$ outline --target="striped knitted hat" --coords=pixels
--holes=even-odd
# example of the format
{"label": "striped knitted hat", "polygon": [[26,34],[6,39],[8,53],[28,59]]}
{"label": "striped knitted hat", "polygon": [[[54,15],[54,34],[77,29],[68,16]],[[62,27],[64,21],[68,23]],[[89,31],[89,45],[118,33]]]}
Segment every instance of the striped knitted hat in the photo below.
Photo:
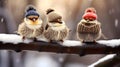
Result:
{"label": "striped knitted hat", "polygon": [[62,19],[62,16],[58,15],[60,14],[55,13],[54,9],[49,8],[49,10],[48,8],[46,12],[48,13],[46,13],[48,17],[48,21],[49,21],[53,22],[59,20],[57,19]]}
{"label": "striped knitted hat", "polygon": [[34,7],[30,5],[31,6],[28,6],[25,12],[25,17],[32,16],[30,15],[35,16],[41,16],[39,14]]}

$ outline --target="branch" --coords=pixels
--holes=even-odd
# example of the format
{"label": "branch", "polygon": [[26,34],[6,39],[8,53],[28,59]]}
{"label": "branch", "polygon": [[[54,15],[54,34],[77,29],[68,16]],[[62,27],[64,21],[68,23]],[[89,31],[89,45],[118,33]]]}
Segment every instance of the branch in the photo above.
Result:
{"label": "branch", "polygon": [[[87,67],[119,67],[120,66],[119,64],[120,62],[120,55],[118,54],[119,55],[113,54],[109,54],[111,55],[108,55],[100,59],[96,62],[92,64],[89,66]],[[118,64],[119,66],[117,66]]]}
{"label": "branch", "polygon": [[[120,66],[119,63],[120,65],[120,56],[117,55],[112,58],[100,63],[95,66],[96,67],[119,67]],[[117,66],[118,64],[119,66]]]}
{"label": "branch", "polygon": [[84,51],[85,54],[108,54],[119,53],[120,52],[119,48],[120,50],[120,46],[118,47],[114,47],[114,48],[98,44],[83,44],[83,46],[70,46],[72,47],[67,46],[63,46],[59,44],[51,43],[44,42],[40,41],[42,42],[33,42],[26,44],[28,43],[21,43],[17,44],[7,43],[3,44],[5,43],[0,42],[0,50],[30,50],[34,51],[47,52],[63,53],[76,54],[80,54],[80,52]]}
{"label": "branch", "polygon": [[[33,41],[26,43],[19,41],[17,41],[21,43],[16,43],[15,39],[16,40],[20,40],[20,37],[17,35],[16,34],[14,38],[13,35],[4,34],[4,35],[8,36],[2,39],[0,39],[1,43],[0,41],[0,50],[16,50],[14,51],[29,50],[33,51],[48,52],[62,53],[73,54],[111,54],[120,53],[120,47],[119,45],[112,47],[107,45],[107,46],[103,44],[100,44],[100,40],[99,43],[79,43],[80,42],[78,41],[66,40],[63,44],[55,43],[50,43],[42,41],[36,42],[31,42]],[[11,43],[13,42],[15,41],[15,43]],[[73,44],[72,46],[69,44]],[[7,42],[2,41],[4,40]],[[8,41],[6,40],[9,39]],[[0,36],[1,38],[1,34]],[[10,39],[11,37],[11,41]],[[77,43],[75,42],[79,42]],[[10,38],[7,38],[8,37]],[[80,45],[77,45],[78,44]]]}

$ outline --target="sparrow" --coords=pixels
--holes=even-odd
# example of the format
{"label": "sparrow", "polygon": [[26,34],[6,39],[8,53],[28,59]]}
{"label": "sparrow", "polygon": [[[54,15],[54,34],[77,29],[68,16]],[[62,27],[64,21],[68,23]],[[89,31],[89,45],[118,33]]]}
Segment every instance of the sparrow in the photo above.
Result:
{"label": "sparrow", "polygon": [[47,13],[47,17],[48,21],[47,19],[47,24],[45,28],[44,35],[45,38],[50,42],[57,41],[64,42],[64,41],[68,35],[69,34],[69,30],[65,23],[62,19],[62,15],[61,17],[58,13],[56,13],[54,9],[48,8],[50,9],[47,9],[46,13],[47,11],[46,15]]}
{"label": "sparrow", "polygon": [[35,8],[35,7],[30,5],[30,6],[27,7],[25,13],[24,19],[22,23],[20,25],[19,23],[18,30],[18,35],[19,33],[21,37],[22,35],[22,40],[24,40],[26,38],[30,38],[36,40],[36,38],[40,37],[43,33],[44,32],[43,23],[40,17],[40,15]]}
{"label": "sparrow", "polygon": [[97,16],[95,8],[87,8],[85,11],[84,15],[82,16],[82,20],[78,23],[77,28],[77,36],[80,41],[85,42],[96,42],[96,40],[98,40],[101,36],[102,32],[101,34],[101,23],[97,20]]}

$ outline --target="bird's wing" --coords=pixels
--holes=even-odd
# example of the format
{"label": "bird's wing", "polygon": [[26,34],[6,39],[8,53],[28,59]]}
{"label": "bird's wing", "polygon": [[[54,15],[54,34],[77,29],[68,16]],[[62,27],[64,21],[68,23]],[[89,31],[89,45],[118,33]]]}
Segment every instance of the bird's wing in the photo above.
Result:
{"label": "bird's wing", "polygon": [[18,28],[18,32],[16,33],[21,34],[28,34],[26,32],[30,30],[30,29],[27,28],[25,24],[26,23],[21,23]]}
{"label": "bird's wing", "polygon": [[84,27],[81,23],[79,24],[78,24],[77,28],[77,32],[82,32],[82,31]]}
{"label": "bird's wing", "polygon": [[108,39],[108,37],[106,37],[102,32],[101,34],[101,38],[106,39]]}

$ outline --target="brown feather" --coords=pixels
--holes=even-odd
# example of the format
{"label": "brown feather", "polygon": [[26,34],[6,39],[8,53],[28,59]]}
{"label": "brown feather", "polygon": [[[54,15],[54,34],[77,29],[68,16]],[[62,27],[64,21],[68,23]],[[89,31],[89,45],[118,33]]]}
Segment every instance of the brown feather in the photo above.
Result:
{"label": "brown feather", "polygon": [[101,35],[101,27],[99,22],[97,23],[92,24],[88,25],[84,24],[85,23],[80,22],[77,27],[77,36],[80,40],[84,41],[82,40],[89,41],[93,41],[99,39]]}
{"label": "brown feather", "polygon": [[[28,38],[32,38],[42,35],[42,34],[44,30],[44,28],[42,26],[38,29],[34,30],[27,27],[25,23],[24,22],[20,24],[18,28],[18,34],[21,34],[19,35],[24,36]],[[34,32],[36,33],[33,33]]]}
{"label": "brown feather", "polygon": [[50,27],[49,26],[47,30],[45,30],[44,34],[45,38],[47,38],[49,40],[57,40],[57,41],[65,39],[68,35],[69,29],[67,27],[64,29],[60,31],[56,31],[54,30]]}

